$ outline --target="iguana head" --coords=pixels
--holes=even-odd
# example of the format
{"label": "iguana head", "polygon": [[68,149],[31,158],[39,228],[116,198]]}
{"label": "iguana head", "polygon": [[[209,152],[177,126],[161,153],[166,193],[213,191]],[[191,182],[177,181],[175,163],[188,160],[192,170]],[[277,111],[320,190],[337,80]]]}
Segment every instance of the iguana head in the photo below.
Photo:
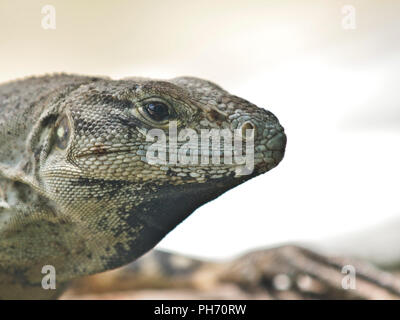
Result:
{"label": "iguana head", "polygon": [[[283,129],[273,114],[225,91],[213,83],[195,78],[183,77],[165,81],[142,79],[131,79],[115,81],[102,79],[82,85],[57,101],[51,111],[42,116],[40,129],[32,137],[32,151],[37,147],[34,177],[37,188],[56,214],[67,222],[64,231],[60,231],[60,235],[69,240],[63,242],[74,243],[74,238],[87,239],[80,246],[80,252],[75,248],[67,248],[77,257],[74,274],[92,273],[124,264],[131,261],[154,246],[167,233],[197,208],[235,186],[276,166],[282,159],[285,151],[286,139]],[[207,131],[212,136],[220,134],[225,138],[204,138]],[[242,132],[244,140],[238,140]]]}

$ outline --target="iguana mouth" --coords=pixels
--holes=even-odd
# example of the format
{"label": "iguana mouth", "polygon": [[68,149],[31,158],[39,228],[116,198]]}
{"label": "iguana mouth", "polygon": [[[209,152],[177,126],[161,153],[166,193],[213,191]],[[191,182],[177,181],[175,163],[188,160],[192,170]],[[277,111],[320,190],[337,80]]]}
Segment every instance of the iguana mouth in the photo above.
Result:
{"label": "iguana mouth", "polygon": [[76,155],[74,155],[74,158],[80,159],[81,158],[85,158],[91,156],[98,156],[110,154],[121,153],[129,153],[129,151],[109,151],[105,149],[101,149],[103,150],[88,152],[80,153]]}

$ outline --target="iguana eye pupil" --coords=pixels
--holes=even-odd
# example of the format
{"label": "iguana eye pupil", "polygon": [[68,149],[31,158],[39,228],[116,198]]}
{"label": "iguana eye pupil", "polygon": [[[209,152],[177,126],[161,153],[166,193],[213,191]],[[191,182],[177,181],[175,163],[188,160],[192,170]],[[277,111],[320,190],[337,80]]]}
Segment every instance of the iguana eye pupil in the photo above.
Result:
{"label": "iguana eye pupil", "polygon": [[56,130],[56,143],[57,147],[61,149],[65,149],[68,145],[70,133],[69,123],[66,117],[63,117],[58,126]]}
{"label": "iguana eye pupil", "polygon": [[169,116],[169,109],[167,105],[161,102],[150,102],[145,105],[145,110],[147,114],[148,114],[150,118],[156,121],[161,121],[166,120]]}

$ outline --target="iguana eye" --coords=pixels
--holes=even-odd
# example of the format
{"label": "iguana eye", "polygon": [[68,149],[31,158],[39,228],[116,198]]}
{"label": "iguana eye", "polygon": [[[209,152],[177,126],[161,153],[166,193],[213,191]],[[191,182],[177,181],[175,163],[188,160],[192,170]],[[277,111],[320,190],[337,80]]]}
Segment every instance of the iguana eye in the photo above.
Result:
{"label": "iguana eye", "polygon": [[70,128],[68,120],[66,116],[64,116],[61,120],[56,128],[56,143],[57,147],[61,149],[65,149],[68,145],[70,134]]}
{"label": "iguana eye", "polygon": [[144,105],[144,109],[147,115],[153,120],[159,122],[166,120],[169,118],[169,107],[165,103],[156,101],[157,102],[149,102]]}

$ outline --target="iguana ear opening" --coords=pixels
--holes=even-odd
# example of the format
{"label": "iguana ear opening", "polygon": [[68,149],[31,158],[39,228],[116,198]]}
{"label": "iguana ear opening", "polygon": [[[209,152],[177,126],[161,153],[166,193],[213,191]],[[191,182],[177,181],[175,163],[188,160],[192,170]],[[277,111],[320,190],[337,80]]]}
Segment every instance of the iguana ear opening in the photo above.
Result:
{"label": "iguana ear opening", "polygon": [[56,125],[55,128],[55,146],[61,150],[65,150],[67,147],[70,139],[71,133],[71,129],[69,121],[66,115],[63,115]]}
{"label": "iguana ear opening", "polygon": [[41,163],[47,156],[52,144],[52,137],[55,124],[59,116],[57,108],[55,107],[43,113],[36,125],[32,129],[28,137],[26,147],[26,157],[23,163],[20,164],[21,170],[25,173],[27,181],[37,186],[39,185],[38,172]]}

